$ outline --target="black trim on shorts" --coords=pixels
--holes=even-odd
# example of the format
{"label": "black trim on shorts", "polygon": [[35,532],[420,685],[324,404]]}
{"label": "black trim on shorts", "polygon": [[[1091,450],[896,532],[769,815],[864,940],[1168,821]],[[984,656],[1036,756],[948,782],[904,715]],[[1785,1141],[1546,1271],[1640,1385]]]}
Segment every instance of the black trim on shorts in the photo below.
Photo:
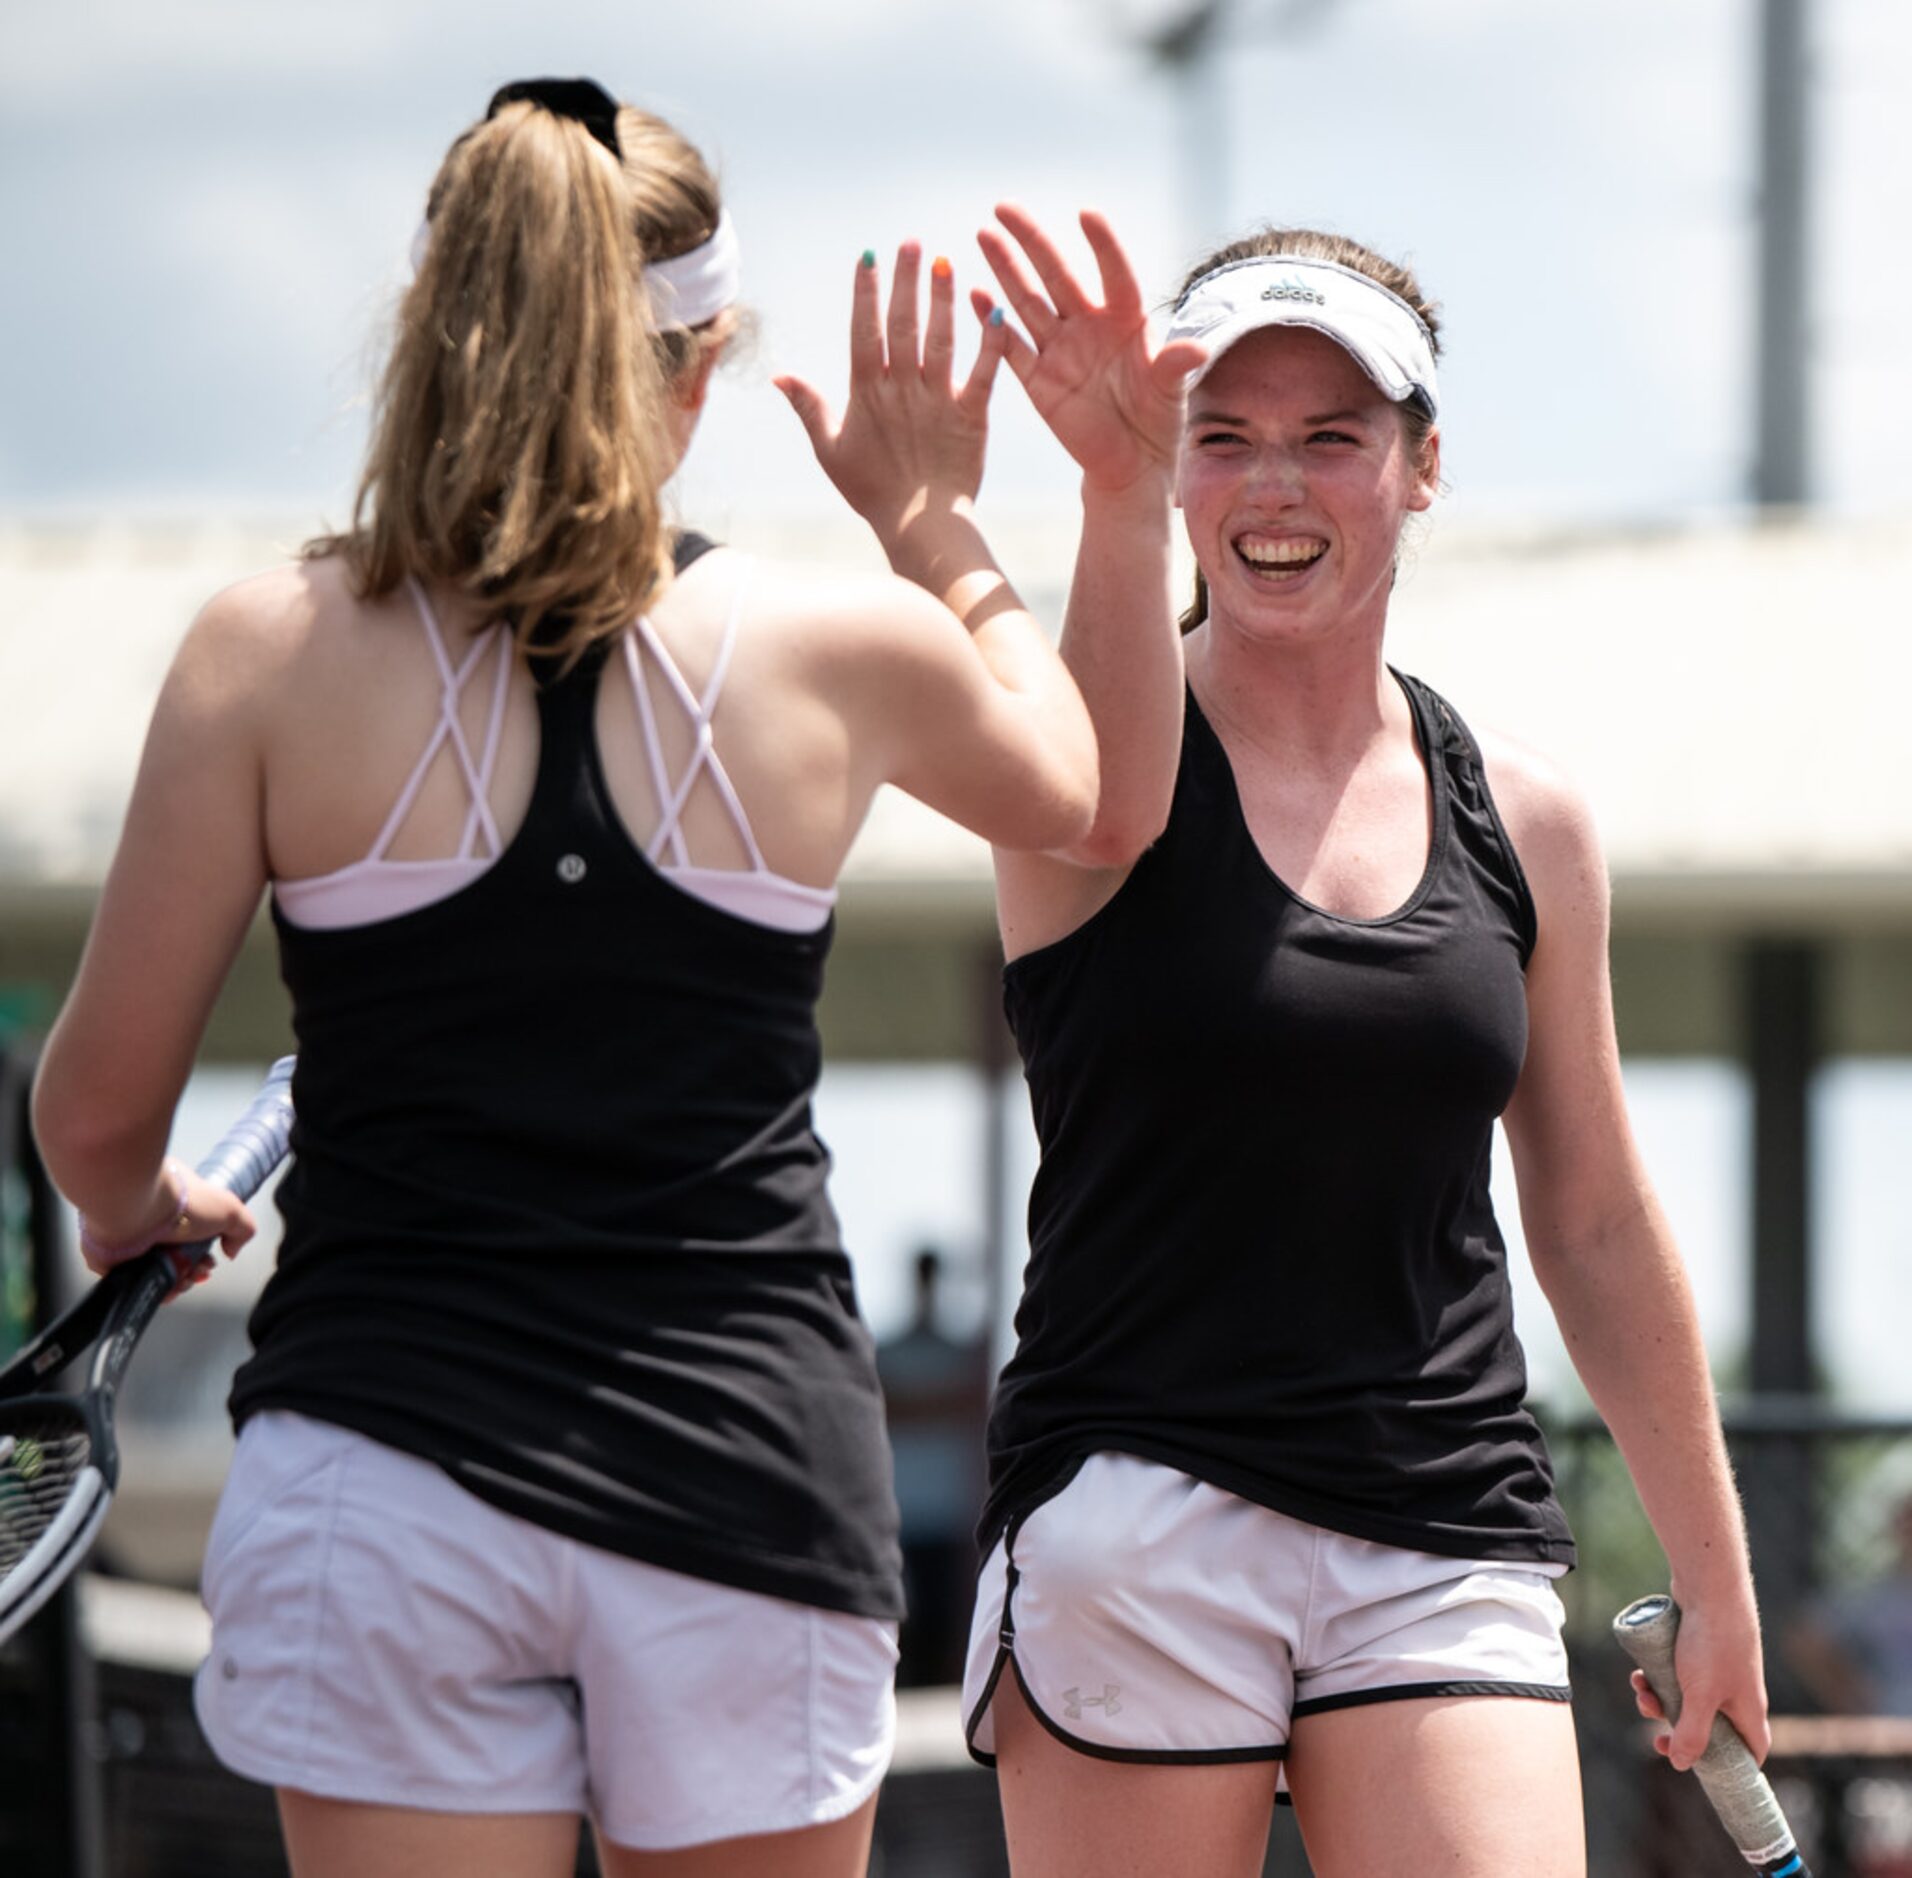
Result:
{"label": "black trim on shorts", "polygon": [[[1291,1724],[1309,1715],[1393,1701],[1448,1696],[1477,1697],[1500,1697],[1566,1703],[1572,1700],[1570,1687],[1499,1681],[1449,1680],[1349,1692],[1294,1703],[1290,1711]],[[1293,1808],[1292,1794],[1284,1785],[1276,1796],[1278,1805]]]}
{"label": "black trim on shorts", "polygon": [[997,1653],[981,1697],[964,1724],[965,1746],[972,1759],[985,1768],[995,1769],[998,1756],[980,1749],[974,1741],[982,1720],[992,1704],[1005,1666],[1012,1667],[1023,1702],[1050,1735],[1073,1751],[1095,1759],[1126,1764],[1175,1765],[1221,1765],[1285,1760],[1289,1749],[1286,1742],[1266,1746],[1202,1750],[1154,1750],[1111,1747],[1072,1736],[1046,1713],[1031,1691],[1013,1651],[1015,1640],[1013,1598],[1020,1575],[1013,1559],[1013,1543],[1023,1521],[1019,1516],[1004,1532],[1005,1571],[1003,1605]]}
{"label": "black trim on shorts", "polygon": [[1445,1680],[1353,1691],[1299,1701],[1290,1708],[1291,1722],[1313,1714],[1394,1701],[1446,1697],[1499,1697],[1567,1703],[1573,1698],[1568,1686],[1484,1680]]}

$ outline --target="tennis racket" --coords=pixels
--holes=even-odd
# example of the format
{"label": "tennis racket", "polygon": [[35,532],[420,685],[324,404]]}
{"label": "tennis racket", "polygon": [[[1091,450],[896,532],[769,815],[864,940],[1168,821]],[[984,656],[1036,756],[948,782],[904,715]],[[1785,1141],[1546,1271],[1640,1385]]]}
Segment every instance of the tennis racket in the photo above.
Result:
{"label": "tennis racket", "polygon": [[[0,1643],[13,1634],[61,1585],[84,1557],[104,1518],[120,1469],[113,1422],[117,1391],[138,1342],[166,1298],[211,1255],[210,1242],[158,1245],[106,1272],[81,1300],[0,1370]],[[200,1176],[245,1198],[254,1193],[286,1153],[292,1117],[290,1087],[294,1058],[280,1059],[245,1112],[197,1169]],[[83,1394],[76,1396],[37,1391],[97,1340],[99,1344]]]}
{"label": "tennis racket", "polygon": [[[1719,1818],[1749,1864],[1768,1878],[1812,1878],[1771,1788],[1740,1735],[1724,1714],[1715,1714],[1707,1748],[1692,1767]],[[1669,1723],[1678,1722],[1682,1697],[1674,1669],[1674,1649],[1680,1621],[1680,1610],[1669,1595],[1654,1595],[1632,1602],[1613,1620],[1616,1639],[1643,1672]]]}

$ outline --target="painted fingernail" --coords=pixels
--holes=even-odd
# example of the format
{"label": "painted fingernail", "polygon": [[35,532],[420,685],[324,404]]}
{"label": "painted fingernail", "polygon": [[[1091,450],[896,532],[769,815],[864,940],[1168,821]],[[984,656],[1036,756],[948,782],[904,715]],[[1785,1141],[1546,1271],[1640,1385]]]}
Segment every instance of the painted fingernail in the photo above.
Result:
{"label": "painted fingernail", "polygon": [[988,316],[988,323],[993,327],[1001,327],[1004,323],[1005,317],[1004,308],[997,306],[992,308]]}
{"label": "painted fingernail", "polygon": [[875,268],[877,258],[874,249],[867,248],[861,252],[858,265],[863,268]]}
{"label": "painted fingernail", "polygon": [[933,262],[931,271],[933,280],[944,281],[953,278],[953,267],[948,258],[943,256],[937,256]]}

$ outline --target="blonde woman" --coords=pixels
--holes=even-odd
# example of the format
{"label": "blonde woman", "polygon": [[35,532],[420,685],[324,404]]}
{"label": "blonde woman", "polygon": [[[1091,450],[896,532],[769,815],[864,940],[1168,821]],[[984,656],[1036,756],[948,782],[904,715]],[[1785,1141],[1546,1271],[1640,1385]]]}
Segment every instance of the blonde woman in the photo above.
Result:
{"label": "blonde woman", "polygon": [[284,1244],[232,1394],[240,1444],[204,1566],[215,1643],[196,1687],[201,1722],[227,1764],[274,1787],[298,1878],[567,1875],[586,1814],[611,1878],[756,1872],[840,1878],[863,1870],[890,1733],[900,1563],[877,1386],[809,1115],[835,880],[876,788],[892,781],[1001,845],[1058,847],[1088,828],[1097,770],[1085,707],[970,522],[1001,327],[959,392],[951,382],[952,284],[938,268],[918,335],[918,254],[905,249],[884,329],[873,261],[857,269],[853,396],[841,427],[796,386],[830,472],[862,501],[902,577],[843,577],[762,563],[663,527],[659,488],[687,447],[736,312],[736,244],[707,165],[671,127],[578,79],[510,85],[453,145],[432,185],[352,528],[207,604],[168,676],[84,964],[45,1053],[35,1108],[42,1145],[101,1265],[153,1239],[245,1238],[246,1209],[161,1159],[172,1113],[224,974],[268,885],[300,1046]]}

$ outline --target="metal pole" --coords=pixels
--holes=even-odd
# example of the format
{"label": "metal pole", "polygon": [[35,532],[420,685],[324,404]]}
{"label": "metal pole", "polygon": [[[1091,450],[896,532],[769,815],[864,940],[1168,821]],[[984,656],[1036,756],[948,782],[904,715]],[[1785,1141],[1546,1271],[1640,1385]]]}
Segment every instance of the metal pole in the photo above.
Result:
{"label": "metal pole", "polygon": [[1210,7],[1188,54],[1174,68],[1182,135],[1184,224],[1196,248],[1205,248],[1222,239],[1229,220],[1229,161],[1230,139],[1226,87],[1219,33],[1221,7]]}
{"label": "metal pole", "polygon": [[1008,1076],[1017,1056],[1002,1008],[1002,956],[994,939],[977,947],[972,972],[975,1024],[974,1061],[983,1082],[983,1142],[979,1178],[982,1191],[985,1314],[981,1353],[987,1372],[982,1391],[985,1397],[999,1367],[1009,1353],[1006,1333],[1011,1302],[1019,1280],[1013,1265],[1018,1236],[1010,1231],[1009,1138],[1012,1099]]}
{"label": "metal pole", "polygon": [[1747,1028],[1753,1101],[1753,1292],[1751,1382],[1755,1394],[1809,1394],[1816,1388],[1811,1346],[1810,1085],[1819,1055],[1820,948],[1809,940],[1754,940],[1747,955]]}
{"label": "metal pole", "polygon": [[1810,493],[1808,282],[1809,266],[1807,0],[1762,0],[1760,15],[1759,197],[1757,326],[1757,430],[1753,497],[1762,506],[1803,505]]}
{"label": "metal pole", "polygon": [[1147,35],[1143,42],[1149,55],[1170,73],[1176,100],[1182,174],[1181,189],[1184,231],[1192,250],[1219,236],[1228,214],[1229,136],[1224,77],[1220,68],[1221,30],[1230,0],[1200,0],[1173,22]]}
{"label": "metal pole", "polygon": [[[1810,940],[1756,939],[1746,951],[1745,1018],[1752,1097],[1752,1318],[1750,1380],[1754,1397],[1804,1397],[1819,1387],[1813,1359],[1810,1096],[1821,1047],[1823,949]],[[1814,1535],[1819,1531],[1817,1447],[1808,1435],[1750,1442],[1737,1456],[1753,1561],[1765,1610],[1777,1635],[1796,1617],[1819,1579]],[[1794,1705],[1803,1693],[1782,1656],[1770,1664],[1774,1701]]]}

